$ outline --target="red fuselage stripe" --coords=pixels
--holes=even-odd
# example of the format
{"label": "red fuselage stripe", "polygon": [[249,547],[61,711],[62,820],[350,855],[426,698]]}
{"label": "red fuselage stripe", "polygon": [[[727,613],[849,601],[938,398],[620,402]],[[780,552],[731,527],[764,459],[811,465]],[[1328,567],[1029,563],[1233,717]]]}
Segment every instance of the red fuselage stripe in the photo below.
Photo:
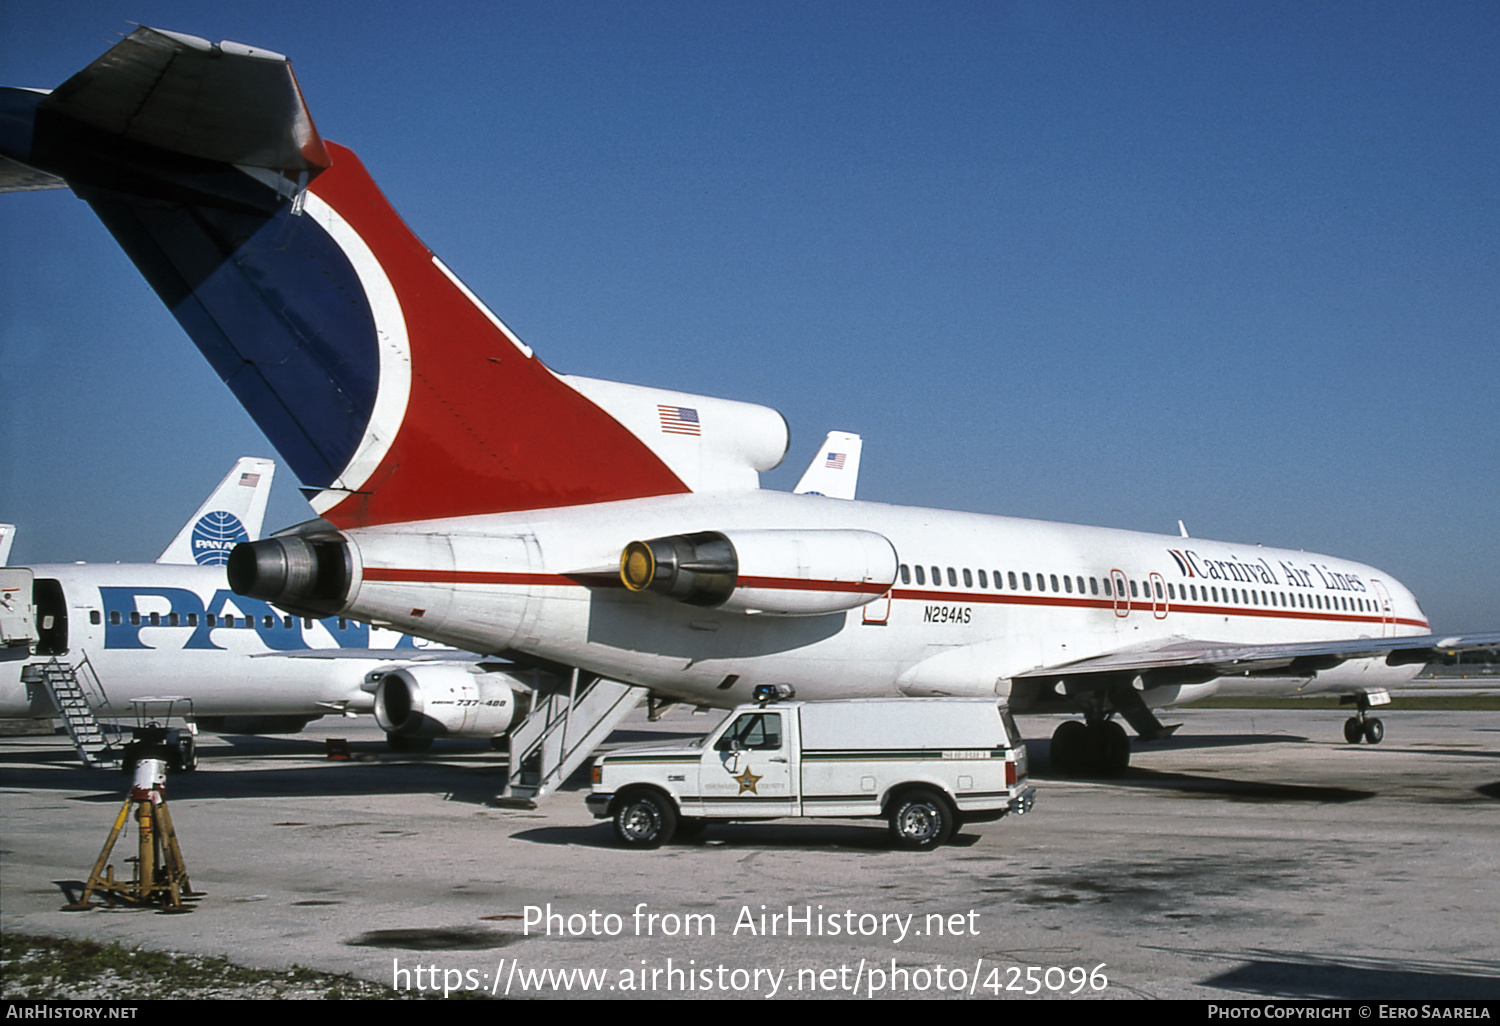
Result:
{"label": "red fuselage stripe", "polygon": [[[413,568],[366,568],[362,574],[365,581],[394,583],[510,585],[572,587],[620,587],[619,579],[586,580],[568,575],[488,571],[454,571]],[[1248,616],[1275,619],[1381,624],[1387,622],[1430,630],[1427,621],[1401,617],[1383,618],[1377,615],[1266,607],[1220,606],[1196,604],[1159,604],[1154,608],[1137,600],[1121,603],[1118,608],[1137,614],[1160,611],[1165,613]],[[897,588],[889,590],[892,599],[939,603],[965,603],[1041,606],[1115,611],[1117,605],[1110,599],[999,593],[951,592]],[[853,592],[880,595],[888,589],[877,582],[848,582],[741,576],[739,583],[741,587],[772,590]]]}

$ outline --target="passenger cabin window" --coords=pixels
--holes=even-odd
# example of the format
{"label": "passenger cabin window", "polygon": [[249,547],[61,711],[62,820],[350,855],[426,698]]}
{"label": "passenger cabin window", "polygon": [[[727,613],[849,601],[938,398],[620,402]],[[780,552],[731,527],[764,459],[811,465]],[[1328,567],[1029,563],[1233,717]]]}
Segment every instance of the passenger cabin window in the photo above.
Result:
{"label": "passenger cabin window", "polygon": [[918,564],[915,568],[916,583],[919,585],[925,585],[925,575],[923,567]]}
{"label": "passenger cabin window", "polygon": [[[1017,577],[1016,572],[1012,571],[1007,574],[1009,586],[1012,590],[1017,589]],[[1029,591],[1029,582],[1027,587]]]}
{"label": "passenger cabin window", "polygon": [[962,572],[963,579],[965,588],[973,588],[973,579],[970,569],[964,568]]}
{"label": "passenger cabin window", "polygon": [[947,576],[949,587],[957,587],[957,576],[954,567],[947,567]]}
{"label": "passenger cabin window", "polygon": [[980,589],[988,588],[988,584],[986,572],[984,569],[979,569],[977,573]]}
{"label": "passenger cabin window", "polygon": [[93,625],[99,625],[102,619],[100,611],[96,610],[90,610],[90,623]]}
{"label": "passenger cabin window", "polygon": [[909,568],[906,564],[900,564],[899,571],[901,580],[904,585],[911,583],[911,578]]}

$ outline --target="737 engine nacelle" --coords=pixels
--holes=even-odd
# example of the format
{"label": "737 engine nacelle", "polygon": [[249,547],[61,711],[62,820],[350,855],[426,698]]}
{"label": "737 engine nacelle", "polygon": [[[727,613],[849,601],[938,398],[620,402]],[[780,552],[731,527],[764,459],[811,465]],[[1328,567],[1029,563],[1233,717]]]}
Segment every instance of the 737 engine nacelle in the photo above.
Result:
{"label": "737 engine nacelle", "polygon": [[815,615],[858,608],[889,592],[896,579],[897,555],[892,543],[879,533],[857,530],[748,530],[727,532],[704,532],[631,542],[621,556],[621,578],[627,590],[655,592],[688,604],[732,611],[795,615]]}
{"label": "737 engine nacelle", "polygon": [[516,707],[529,701],[530,690],[506,673],[477,671],[461,664],[436,664],[395,669],[380,676],[375,689],[375,716],[380,727],[391,736],[407,738],[464,737],[495,737],[503,734],[525,714]]}

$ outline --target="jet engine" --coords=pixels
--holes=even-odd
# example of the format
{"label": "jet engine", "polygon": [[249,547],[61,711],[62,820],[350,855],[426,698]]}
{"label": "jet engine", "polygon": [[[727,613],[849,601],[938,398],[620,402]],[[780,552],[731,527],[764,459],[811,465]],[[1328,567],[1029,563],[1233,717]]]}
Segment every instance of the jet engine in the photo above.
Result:
{"label": "jet engine", "polygon": [[341,535],[330,531],[306,535],[288,535],[237,544],[231,551],[226,569],[230,587],[235,593],[267,601],[295,615],[322,617],[341,612],[348,600],[353,574],[353,563],[349,545]]}
{"label": "jet engine", "polygon": [[628,591],[658,593],[687,604],[732,611],[798,615],[814,615],[858,608],[889,592],[897,574],[897,555],[891,542],[880,534],[858,530],[749,530],[729,532],[703,532],[630,542],[621,556],[621,578]]}
{"label": "jet engine", "polygon": [[401,668],[380,675],[375,690],[375,717],[380,727],[393,737],[406,738],[461,737],[495,737],[503,734],[525,715],[517,706],[529,704],[531,691],[508,674],[490,671],[478,671],[464,664],[434,664]]}

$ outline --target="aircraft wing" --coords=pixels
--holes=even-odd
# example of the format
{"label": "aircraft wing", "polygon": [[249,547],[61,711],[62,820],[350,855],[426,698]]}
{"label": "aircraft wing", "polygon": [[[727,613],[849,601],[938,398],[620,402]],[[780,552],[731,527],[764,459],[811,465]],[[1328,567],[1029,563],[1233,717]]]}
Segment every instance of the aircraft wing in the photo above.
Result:
{"label": "aircraft wing", "polygon": [[1500,647],[1500,632],[1462,635],[1428,635],[1269,644],[1219,643],[1185,639],[1118,651],[1028,671],[1017,676],[1023,679],[1060,678],[1075,679],[1092,676],[1141,675],[1146,687],[1206,680],[1228,676],[1309,676],[1350,659],[1382,657],[1392,666],[1425,663],[1459,652]]}
{"label": "aircraft wing", "polygon": [[340,660],[354,659],[373,660],[397,664],[429,662],[449,662],[478,663],[487,661],[487,657],[470,652],[443,647],[427,648],[326,648],[268,652],[254,654],[250,658],[261,659],[270,658]]}

